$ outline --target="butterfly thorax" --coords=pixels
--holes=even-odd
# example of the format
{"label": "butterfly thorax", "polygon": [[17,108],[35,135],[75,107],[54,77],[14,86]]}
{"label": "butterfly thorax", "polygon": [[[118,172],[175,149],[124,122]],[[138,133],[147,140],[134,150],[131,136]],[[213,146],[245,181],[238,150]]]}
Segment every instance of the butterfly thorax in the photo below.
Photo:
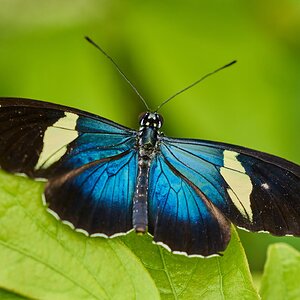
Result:
{"label": "butterfly thorax", "polygon": [[163,120],[162,116],[156,113],[146,112],[141,115],[140,120],[140,127],[138,133],[138,140],[137,144],[139,151],[139,159],[150,160],[150,162],[157,152],[160,134],[159,130],[163,124]]}
{"label": "butterfly thorax", "polygon": [[162,117],[156,113],[147,112],[141,115],[140,122],[140,128],[138,134],[137,144],[138,150],[138,168],[137,181],[135,193],[133,199],[133,226],[136,232],[143,233],[147,232],[148,218],[147,213],[148,209],[147,205],[148,193],[148,185],[149,173],[151,162],[157,152],[159,141],[160,134],[159,129],[161,128],[163,121]]}
{"label": "butterfly thorax", "polygon": [[140,117],[139,141],[139,147],[141,147],[147,149],[154,149],[158,140],[159,134],[159,130],[162,126],[163,122],[162,116],[158,115],[160,114],[147,112]]}

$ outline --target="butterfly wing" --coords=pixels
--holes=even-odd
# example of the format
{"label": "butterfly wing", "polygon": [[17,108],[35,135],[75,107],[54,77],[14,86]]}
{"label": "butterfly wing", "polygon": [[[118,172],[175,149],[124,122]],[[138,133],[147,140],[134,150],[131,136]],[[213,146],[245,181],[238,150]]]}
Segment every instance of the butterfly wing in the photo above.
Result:
{"label": "butterfly wing", "polygon": [[171,164],[165,156],[161,154],[157,154],[152,163],[150,171],[149,194],[149,231],[154,237],[154,241],[159,244],[163,245],[175,252],[184,253],[190,255],[197,255],[208,256],[219,252],[225,250],[230,238],[230,225],[227,219],[222,215],[220,211],[199,188],[188,179],[184,174]]}
{"label": "butterfly wing", "polygon": [[22,173],[34,178],[43,178],[48,179],[45,192],[45,197],[50,209],[56,213],[61,219],[71,222],[75,227],[83,229],[89,233],[101,233],[109,236],[118,233],[131,230],[132,200],[137,174],[137,154],[134,149],[136,142],[136,132],[103,118],[79,110],[44,102],[22,99],[2,99],[0,101],[0,168],[13,173]]}
{"label": "butterfly wing", "polygon": [[124,233],[132,229],[132,200],[136,182],[137,170],[137,153],[133,150],[128,150],[119,155],[106,159],[102,159],[82,166],[62,175],[51,178],[46,185],[45,196],[51,210],[57,213],[60,219],[70,222],[75,228],[83,229],[89,234],[94,234],[110,236],[120,233]]}
{"label": "butterfly wing", "polygon": [[116,155],[133,148],[135,144],[135,132],[131,130],[106,119],[75,109],[45,102],[24,99],[4,98],[0,98],[0,167],[12,173],[23,173],[34,178],[49,178],[54,174],[63,173],[93,161]]}
{"label": "butterfly wing", "polygon": [[281,158],[261,152],[227,144],[207,141],[169,138],[163,137],[161,144],[161,152],[166,161],[186,177],[205,194],[209,201],[215,206],[232,222],[238,226],[251,231],[266,231],[276,235],[300,235],[300,166]]}

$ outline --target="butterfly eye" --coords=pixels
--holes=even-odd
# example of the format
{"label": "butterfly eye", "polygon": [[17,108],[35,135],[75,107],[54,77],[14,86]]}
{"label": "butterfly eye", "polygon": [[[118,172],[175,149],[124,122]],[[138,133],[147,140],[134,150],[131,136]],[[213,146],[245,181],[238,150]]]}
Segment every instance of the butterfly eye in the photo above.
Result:
{"label": "butterfly eye", "polygon": [[158,125],[159,128],[162,127],[162,126],[164,122],[164,121],[163,117],[159,114],[157,114],[158,121],[159,123],[159,127]]}
{"label": "butterfly eye", "polygon": [[141,125],[143,124],[141,124],[143,120],[147,114],[147,112],[143,112],[139,114],[138,119],[139,124]]}

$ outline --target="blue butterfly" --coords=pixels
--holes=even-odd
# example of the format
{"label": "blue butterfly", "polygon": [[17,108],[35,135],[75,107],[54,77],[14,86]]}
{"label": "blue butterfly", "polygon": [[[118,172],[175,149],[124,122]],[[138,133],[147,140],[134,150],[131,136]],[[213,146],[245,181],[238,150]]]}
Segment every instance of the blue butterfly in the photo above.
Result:
{"label": "blue butterfly", "polygon": [[163,124],[163,117],[156,111],[148,111],[140,116],[138,131],[127,128],[104,118],[72,108],[34,100],[11,98],[0,98],[0,167],[8,172],[25,174],[31,178],[42,178],[47,180],[44,195],[48,208],[61,219],[90,235],[111,237],[129,232],[133,229],[140,233],[149,232],[156,243],[163,245],[175,253],[208,256],[225,250],[230,240],[230,223],[251,231],[266,231],[276,235],[300,235],[300,166],[281,158],[261,152],[223,143],[193,139],[171,138],[162,134],[160,130]]}
{"label": "blue butterfly", "polygon": [[4,170],[15,173],[24,173],[31,178],[44,178],[48,180],[45,190],[45,198],[49,208],[61,218],[93,235],[113,236],[130,231],[133,227],[137,232],[144,232],[148,229],[155,242],[166,245],[173,251],[206,256],[217,253],[225,249],[230,239],[230,221],[239,226],[252,231],[267,231],[277,235],[293,234],[300,235],[300,167],[293,163],[271,155],[241,147],[220,143],[200,140],[169,138],[159,132],[164,120],[158,113],[146,112],[140,119],[140,130],[135,131],[98,116],[74,109],[44,102],[23,99],[3,98],[0,101],[0,165]]}

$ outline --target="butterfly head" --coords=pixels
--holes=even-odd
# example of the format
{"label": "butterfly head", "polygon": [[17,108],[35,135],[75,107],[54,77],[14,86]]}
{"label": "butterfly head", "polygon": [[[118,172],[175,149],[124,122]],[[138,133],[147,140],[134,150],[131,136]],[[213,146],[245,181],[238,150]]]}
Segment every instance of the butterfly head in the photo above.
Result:
{"label": "butterfly head", "polygon": [[140,113],[139,120],[140,126],[145,127],[147,127],[159,129],[162,127],[163,123],[163,117],[159,114],[155,112],[154,113],[150,112],[145,112],[141,114]]}

